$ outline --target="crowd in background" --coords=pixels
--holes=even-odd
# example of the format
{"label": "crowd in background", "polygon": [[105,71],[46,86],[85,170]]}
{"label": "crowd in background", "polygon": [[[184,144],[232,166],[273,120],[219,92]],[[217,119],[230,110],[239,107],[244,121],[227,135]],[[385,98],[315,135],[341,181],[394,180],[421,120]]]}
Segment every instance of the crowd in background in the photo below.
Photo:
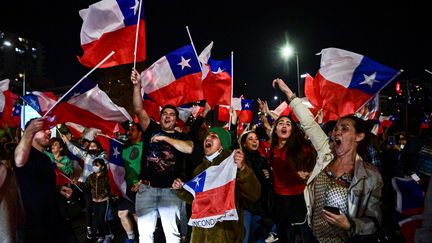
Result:
{"label": "crowd in background", "polygon": [[[166,242],[276,242],[370,242],[384,236],[389,242],[396,239],[395,232],[401,232],[398,222],[410,215],[397,211],[397,191],[393,181],[395,177],[412,181],[426,195],[417,214],[430,212],[430,177],[432,173],[432,128],[423,129],[419,135],[409,136],[403,132],[373,136],[364,120],[352,115],[322,124],[316,123],[315,118],[281,79],[272,81],[284,93],[298,121],[294,120],[292,115],[278,117],[268,107],[266,102],[258,100],[260,125],[250,125],[244,130],[238,126],[236,114],[233,109],[229,128],[223,128],[204,119],[211,110],[207,103],[202,113],[181,128],[177,127],[178,109],[168,104],[161,109],[160,121],[153,120],[143,107],[139,73],[134,70],[130,76],[134,87],[133,104],[137,121],[127,125],[127,135],[122,155],[125,166],[126,195],[119,197],[112,195],[108,175],[110,161],[101,145],[96,141],[73,137],[65,126],[60,127],[58,136],[52,138],[50,130],[45,127],[43,119],[35,119],[28,122],[22,134],[9,131],[1,137],[0,192],[0,242],[77,242],[70,225],[65,201],[81,197],[86,214],[86,237],[97,242],[109,242],[116,237],[111,231],[109,221],[114,217],[119,217],[126,234],[126,242],[153,242],[156,225],[160,221]],[[211,166],[216,166],[233,153],[237,170],[235,192],[235,204],[239,217],[239,221],[221,221],[211,228],[191,227],[186,223],[196,208],[191,207],[195,198],[183,188],[183,184]],[[417,227],[409,240],[406,235],[398,236],[408,242],[427,242],[431,235],[431,223],[423,216],[423,224]],[[56,181],[57,170],[71,179],[68,183],[59,185]]]}

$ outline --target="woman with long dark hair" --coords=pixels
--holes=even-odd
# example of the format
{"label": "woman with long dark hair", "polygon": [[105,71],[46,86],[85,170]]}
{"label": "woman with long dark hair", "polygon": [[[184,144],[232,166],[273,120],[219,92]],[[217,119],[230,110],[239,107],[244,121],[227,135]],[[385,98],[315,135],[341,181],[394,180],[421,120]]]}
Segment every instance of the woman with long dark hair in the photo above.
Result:
{"label": "woman with long dark hair", "polygon": [[259,141],[258,134],[253,129],[242,134],[240,138],[240,146],[244,154],[246,163],[254,172],[254,173],[261,185],[261,195],[258,201],[255,202],[245,201],[244,208],[245,243],[250,242],[264,242],[267,228],[264,224],[266,218],[270,216],[268,211],[267,200],[270,187],[271,186],[269,172],[270,171],[268,162],[266,158],[262,156],[258,150],[259,148]]}
{"label": "woman with long dark hair", "polygon": [[271,143],[270,158],[273,174],[274,203],[273,206],[275,220],[279,238],[279,242],[295,242],[294,225],[300,225],[300,231],[303,242],[307,242],[311,235],[309,227],[305,224],[306,220],[306,207],[303,193],[309,174],[312,170],[315,162],[315,151],[305,137],[301,130],[290,116],[281,116],[275,121],[271,135]]}
{"label": "woman with long dark hair", "polygon": [[314,117],[295,95],[282,79],[274,79],[273,86],[278,85],[281,91],[285,93],[296,116],[310,139],[318,154],[315,166],[307,182],[307,187],[305,191],[305,196],[308,212],[308,221],[317,240],[321,242],[345,242],[356,238],[363,242],[367,242],[365,235],[373,235],[380,226],[382,217],[381,212],[381,191],[383,184],[381,176],[375,167],[363,161],[358,152],[365,143],[365,138],[368,133],[363,120],[351,115],[340,118],[337,122],[329,138],[315,121]]}

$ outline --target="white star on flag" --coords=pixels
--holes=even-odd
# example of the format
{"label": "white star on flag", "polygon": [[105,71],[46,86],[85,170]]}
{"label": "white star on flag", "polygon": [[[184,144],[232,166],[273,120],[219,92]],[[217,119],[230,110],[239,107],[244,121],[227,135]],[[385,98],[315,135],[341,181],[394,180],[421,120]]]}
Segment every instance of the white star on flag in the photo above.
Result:
{"label": "white star on flag", "polygon": [[369,76],[365,74],[363,74],[363,75],[365,79],[364,81],[359,84],[368,84],[372,89],[372,85],[373,87],[374,83],[376,83],[380,82],[375,79],[376,77],[376,72],[373,73],[373,74]]}
{"label": "white star on flag", "polygon": [[219,66],[217,70],[217,71],[212,73],[217,74],[222,72],[225,70],[222,70]]}
{"label": "white star on flag", "polygon": [[15,115],[19,114],[19,108],[17,107],[15,107],[13,111]]}
{"label": "white star on flag", "polygon": [[246,103],[245,106],[245,108],[249,108],[249,103]]}
{"label": "white star on flag", "polygon": [[192,181],[196,183],[195,187],[198,187],[199,185],[199,181],[202,179],[199,177],[197,177]]}
{"label": "white star on flag", "polygon": [[190,63],[189,65],[189,61],[192,59],[185,59],[182,55],[181,58],[181,62],[176,65],[180,65],[182,66],[182,70],[185,68],[183,67],[187,67],[191,68]]}
{"label": "white star on flag", "polygon": [[120,155],[120,154],[117,147],[114,147],[114,150],[113,155],[117,160],[117,156]]}
{"label": "white star on flag", "polygon": [[133,9],[134,13],[135,16],[138,10],[139,5],[139,1],[137,0],[135,0],[135,2],[134,6],[133,6],[129,9]]}

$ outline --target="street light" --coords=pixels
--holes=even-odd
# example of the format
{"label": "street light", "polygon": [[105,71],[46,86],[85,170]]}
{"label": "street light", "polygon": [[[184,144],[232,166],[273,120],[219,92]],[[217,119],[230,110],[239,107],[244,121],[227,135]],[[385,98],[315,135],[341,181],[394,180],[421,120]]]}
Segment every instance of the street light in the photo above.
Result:
{"label": "street light", "polygon": [[296,71],[298,89],[298,93],[299,97],[301,97],[300,84],[299,67],[299,63],[298,54],[294,49],[288,42],[281,50],[281,56],[286,60],[288,60],[291,56],[295,55],[296,59]]}

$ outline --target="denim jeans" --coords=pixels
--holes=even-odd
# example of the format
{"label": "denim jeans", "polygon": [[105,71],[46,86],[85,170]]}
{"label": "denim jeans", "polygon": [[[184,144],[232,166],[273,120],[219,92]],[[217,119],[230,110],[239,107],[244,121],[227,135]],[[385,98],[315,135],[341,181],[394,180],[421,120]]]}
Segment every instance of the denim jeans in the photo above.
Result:
{"label": "denim jeans", "polygon": [[181,200],[176,195],[175,191],[170,188],[156,188],[146,185],[140,185],[138,193],[136,195],[136,202],[135,204],[138,221],[138,227],[140,242],[154,242],[154,238],[153,234],[157,223],[158,215],[160,216],[163,229],[166,240],[167,243],[179,243],[181,239],[178,226],[180,219]]}
{"label": "denim jeans", "polygon": [[264,229],[262,223],[262,217],[261,215],[253,214],[247,210],[243,210],[244,214],[243,216],[244,220],[245,234],[244,239],[244,243],[248,243],[249,241],[249,237],[252,232],[253,235],[252,239],[253,238],[254,242],[264,243]]}

